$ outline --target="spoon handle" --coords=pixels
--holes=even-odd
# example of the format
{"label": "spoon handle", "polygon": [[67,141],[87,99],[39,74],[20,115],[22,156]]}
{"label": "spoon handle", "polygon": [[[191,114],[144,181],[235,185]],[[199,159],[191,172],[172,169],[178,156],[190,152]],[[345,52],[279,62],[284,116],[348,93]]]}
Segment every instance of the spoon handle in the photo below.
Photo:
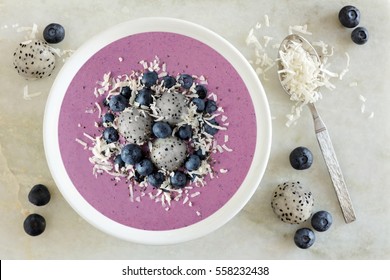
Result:
{"label": "spoon handle", "polygon": [[338,200],[346,223],[354,222],[356,219],[355,213],[352,204],[342,172],[337,159],[329,134],[325,125],[318,113],[313,103],[309,103],[308,105],[312,114],[313,118],[316,135],[322,153],[335,189]]}

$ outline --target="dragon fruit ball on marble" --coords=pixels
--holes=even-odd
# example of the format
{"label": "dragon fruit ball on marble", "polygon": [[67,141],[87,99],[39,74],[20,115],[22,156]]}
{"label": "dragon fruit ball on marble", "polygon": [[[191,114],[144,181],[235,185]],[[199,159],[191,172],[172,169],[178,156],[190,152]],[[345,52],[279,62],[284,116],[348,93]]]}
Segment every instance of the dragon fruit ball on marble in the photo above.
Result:
{"label": "dragon fruit ball on marble", "polygon": [[313,211],[314,201],[311,191],[301,185],[300,182],[285,182],[285,183],[278,185],[276,189],[273,194],[273,197],[271,202],[271,206],[275,214],[279,217],[281,221],[292,224],[299,224],[309,219]]}
{"label": "dragon fruit ball on marble", "polygon": [[177,92],[171,92],[169,91],[162,94],[156,101],[156,106],[159,110],[161,116],[163,116],[165,121],[171,125],[175,125],[182,121],[184,116],[187,112],[187,101],[186,97],[182,94]]}
{"label": "dragon fruit ball on marble", "polygon": [[118,133],[129,143],[141,145],[148,141],[151,135],[152,127],[152,118],[146,113],[141,109],[130,107],[121,112],[117,119]]}
{"label": "dragon fruit ball on marble", "polygon": [[35,39],[31,39],[33,40],[26,41],[19,44],[14,53],[14,57],[13,62],[15,68],[19,74],[27,79],[38,79],[46,77],[51,75],[55,67],[55,55],[48,44],[41,40]]}
{"label": "dragon fruit ball on marble", "polygon": [[165,138],[159,138],[155,140],[152,144],[151,157],[152,162],[160,169],[168,170],[169,171],[173,171],[177,169],[182,166],[187,156],[187,146],[184,141],[172,136]]}

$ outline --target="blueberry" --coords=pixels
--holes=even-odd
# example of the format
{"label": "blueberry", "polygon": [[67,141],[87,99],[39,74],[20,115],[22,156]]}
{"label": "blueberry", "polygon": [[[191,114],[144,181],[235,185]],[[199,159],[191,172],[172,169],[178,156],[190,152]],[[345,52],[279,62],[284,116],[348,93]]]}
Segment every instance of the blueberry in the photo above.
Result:
{"label": "blueberry", "polygon": [[172,129],[168,123],[164,122],[157,122],[153,124],[152,130],[153,134],[158,138],[165,138],[171,135],[172,133]]}
{"label": "blueberry", "polygon": [[106,140],[107,143],[111,143],[115,142],[119,140],[119,136],[118,132],[115,128],[111,127],[108,127],[104,129],[103,134],[103,139]]}
{"label": "blueberry", "polygon": [[154,85],[155,85],[158,79],[158,74],[154,71],[150,71],[145,73],[144,73],[141,79],[142,84],[146,87],[149,88]]}
{"label": "blueberry", "polygon": [[193,80],[192,76],[191,76],[187,74],[181,74],[178,79],[179,84],[184,88],[187,89],[191,88],[192,84],[193,84]]}
{"label": "blueberry", "polygon": [[205,160],[207,158],[208,154],[200,149],[197,150],[193,153],[196,154],[201,160]]}
{"label": "blueberry", "polygon": [[63,26],[59,24],[55,23],[52,23],[45,27],[43,34],[44,39],[47,43],[54,44],[61,42],[64,39],[65,35],[65,30]]}
{"label": "blueberry", "polygon": [[356,30],[355,28],[351,34],[351,38],[354,43],[361,45],[365,44],[368,40],[369,37],[367,29],[363,27],[357,27]]}
{"label": "blueberry", "polygon": [[154,166],[151,160],[149,159],[144,159],[137,163],[136,162],[135,168],[141,176],[147,176],[151,174],[154,170]]}
{"label": "blueberry", "polygon": [[46,222],[43,216],[42,216],[38,214],[29,214],[24,221],[23,226],[26,233],[32,236],[37,236],[41,234],[45,231],[46,226]]}
{"label": "blueberry", "polygon": [[110,123],[114,122],[115,116],[111,113],[105,113],[107,114],[103,115],[102,121],[105,123]]}
{"label": "blueberry", "polygon": [[152,103],[152,96],[153,92],[152,90],[147,88],[144,88],[140,90],[139,91],[135,99],[135,100],[139,105],[148,106]]}
{"label": "blueberry", "polygon": [[173,87],[176,83],[176,79],[172,76],[165,76],[161,79],[164,81],[164,87],[168,89]]}
{"label": "blueberry", "polygon": [[196,94],[197,94],[199,98],[203,99],[206,98],[207,94],[207,90],[206,87],[200,84],[198,85],[196,85],[195,88]]}
{"label": "blueberry", "polygon": [[197,109],[196,110],[198,113],[203,112],[205,109],[205,101],[203,99],[199,98],[194,98],[191,100],[194,105],[196,105]]}
{"label": "blueberry", "polygon": [[178,131],[177,134],[178,137],[183,140],[187,140],[191,138],[192,136],[192,127],[190,125],[186,124],[185,124],[181,126]]}
{"label": "blueberry", "polygon": [[304,147],[296,147],[290,154],[289,158],[291,166],[295,169],[300,170],[308,169],[312,164],[313,162],[313,156],[310,150]]}
{"label": "blueberry", "polygon": [[111,97],[109,101],[109,106],[112,111],[116,112],[120,112],[124,110],[128,105],[129,101],[124,96],[120,95],[115,95]]}
{"label": "blueberry", "polygon": [[149,175],[148,175],[147,179],[149,183],[153,186],[157,187],[161,186],[165,179],[165,177],[163,173],[156,171],[158,172],[153,173]]}
{"label": "blueberry", "polygon": [[132,91],[129,86],[126,86],[122,87],[120,91],[120,95],[124,96],[126,99],[130,99],[132,92]]}
{"label": "blueberry", "polygon": [[102,103],[103,103],[103,106],[107,107],[111,106],[109,104],[109,100],[106,98],[105,97]]}
{"label": "blueberry", "polygon": [[302,228],[297,230],[294,236],[294,241],[296,245],[297,246],[302,249],[306,249],[310,247],[314,244],[315,240],[315,235],[313,231],[311,229],[307,228]]}
{"label": "blueberry", "polygon": [[359,24],[360,18],[360,12],[356,7],[348,5],[348,6],[343,7],[339,12],[338,17],[340,22],[344,27],[351,28],[355,27]]}
{"label": "blueberry", "polygon": [[[218,128],[212,126],[207,123],[205,123],[204,126],[204,131],[208,134],[212,135],[212,136],[216,134],[219,131]],[[212,120],[208,120],[208,121],[210,124],[218,126],[220,124],[214,119],[210,119]]]}
{"label": "blueberry", "polygon": [[185,167],[188,171],[192,171],[196,170],[200,167],[201,163],[201,160],[199,156],[195,154],[194,154],[190,156],[185,163]]}
{"label": "blueberry", "polygon": [[138,174],[140,173],[136,170],[134,173],[134,180],[139,183],[141,183],[143,180],[144,182],[145,176]]}
{"label": "blueberry", "polygon": [[122,148],[121,155],[122,160],[127,164],[129,164],[133,165],[142,160],[142,151],[140,147],[138,145],[134,144],[127,144]]}
{"label": "blueberry", "polygon": [[28,200],[33,204],[37,206],[41,206],[45,205],[50,201],[51,197],[50,193],[48,189],[45,185],[40,184],[36,184],[38,185],[33,186],[28,195]]}
{"label": "blueberry", "polygon": [[121,155],[117,155],[115,158],[114,163],[116,166],[117,164],[120,170],[122,167],[125,167],[125,163],[122,159]]}
{"label": "blueberry", "polygon": [[322,211],[324,210],[316,212],[312,217],[311,222],[312,227],[316,230],[320,232],[323,232],[329,229],[333,222],[333,220],[332,216],[329,212],[325,211]]}
{"label": "blueberry", "polygon": [[211,114],[217,110],[217,105],[215,101],[213,100],[207,100],[206,103],[205,107],[205,111],[210,114]]}
{"label": "blueberry", "polygon": [[187,175],[180,171],[176,171],[172,177],[170,179],[172,185],[177,188],[184,188],[187,183]]}

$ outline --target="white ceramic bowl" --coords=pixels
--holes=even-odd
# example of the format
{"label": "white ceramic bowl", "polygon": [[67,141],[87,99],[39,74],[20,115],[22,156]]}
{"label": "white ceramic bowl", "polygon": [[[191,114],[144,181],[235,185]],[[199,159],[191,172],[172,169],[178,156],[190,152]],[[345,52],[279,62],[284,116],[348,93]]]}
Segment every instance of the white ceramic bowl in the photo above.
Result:
{"label": "white ceramic bowl", "polygon": [[[265,170],[269,157],[271,142],[271,121],[269,108],[266,96],[262,86],[256,74],[245,58],[227,41],[215,33],[201,26],[181,20],[166,18],[143,18],[115,26],[90,39],[73,54],[60,71],[53,85],[47,102],[44,121],[44,146],[49,167],[56,184],[66,200],[84,219],[102,231],[119,238],[139,243],[150,244],[169,244],[181,242],[201,237],[219,228],[231,219],[244,207],[259,185]],[[246,88],[255,113],[247,118],[253,118],[256,127],[252,127],[253,131],[253,139],[248,139],[249,143],[253,143],[253,155],[245,155],[250,158],[248,167],[240,185],[231,197],[226,200],[223,205],[204,218],[187,225],[172,229],[156,230],[144,229],[127,225],[109,217],[97,209],[96,205],[87,200],[78,189],[81,182],[73,179],[63,160],[67,155],[61,149],[59,135],[61,135],[61,128],[59,123],[62,105],[74,78],[88,61],[95,59],[95,54],[108,46],[115,46],[116,42],[133,35],[142,34],[147,34],[151,32],[166,32],[191,39],[206,45],[218,53],[222,59],[226,59],[237,72]],[[246,108],[239,108],[240,104],[234,101],[229,102],[225,101],[227,105],[226,114],[229,115],[229,110],[233,105],[243,111],[244,122]],[[93,177],[89,173],[82,176]],[[110,69],[101,69],[103,73]],[[229,123],[234,123],[235,119],[231,119]],[[241,145],[246,145],[244,138]],[[113,56],[122,54],[111,53]],[[91,103],[94,97],[91,93]],[[241,164],[234,162],[237,167]],[[208,70],[204,69],[206,76]],[[93,178],[97,183],[99,179]],[[171,55],[175,55],[174,49]],[[82,157],[81,153],[76,157]],[[191,60],[187,63],[191,65]]]}

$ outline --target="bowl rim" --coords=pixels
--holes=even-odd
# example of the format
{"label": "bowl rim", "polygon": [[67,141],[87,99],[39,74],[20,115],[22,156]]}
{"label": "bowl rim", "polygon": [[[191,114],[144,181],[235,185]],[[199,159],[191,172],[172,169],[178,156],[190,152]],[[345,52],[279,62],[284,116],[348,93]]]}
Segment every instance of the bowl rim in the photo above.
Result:
{"label": "bowl rim", "polygon": [[[264,174],[269,158],[271,148],[272,130],[270,109],[264,89],[258,77],[252,67],[242,54],[228,41],[214,32],[200,25],[187,21],[173,18],[161,17],[146,17],[124,22],[114,26],[94,36],[77,49],[60,70],[52,86],[47,100],[44,114],[43,129],[44,150],[49,169],[58,188],[65,199],[78,214],[95,227],[108,234],[124,240],[143,244],[156,245],[165,245],[183,242],[202,237],[221,227],[233,218],[247,203],[257,189]],[[254,106],[256,118],[257,132],[255,151],[251,165],[244,180],[234,195],[219,209],[208,217],[196,223],[183,228],[168,230],[144,230],[130,227],[119,223],[103,215],[86,201],[77,190],[68,175],[64,166],[59,148],[58,125],[61,105],[68,87],[77,72],[96,52],[115,41],[128,36],[146,32],[169,32],[190,37],[204,43],[215,50],[231,63],[243,80],[247,88]]]}

